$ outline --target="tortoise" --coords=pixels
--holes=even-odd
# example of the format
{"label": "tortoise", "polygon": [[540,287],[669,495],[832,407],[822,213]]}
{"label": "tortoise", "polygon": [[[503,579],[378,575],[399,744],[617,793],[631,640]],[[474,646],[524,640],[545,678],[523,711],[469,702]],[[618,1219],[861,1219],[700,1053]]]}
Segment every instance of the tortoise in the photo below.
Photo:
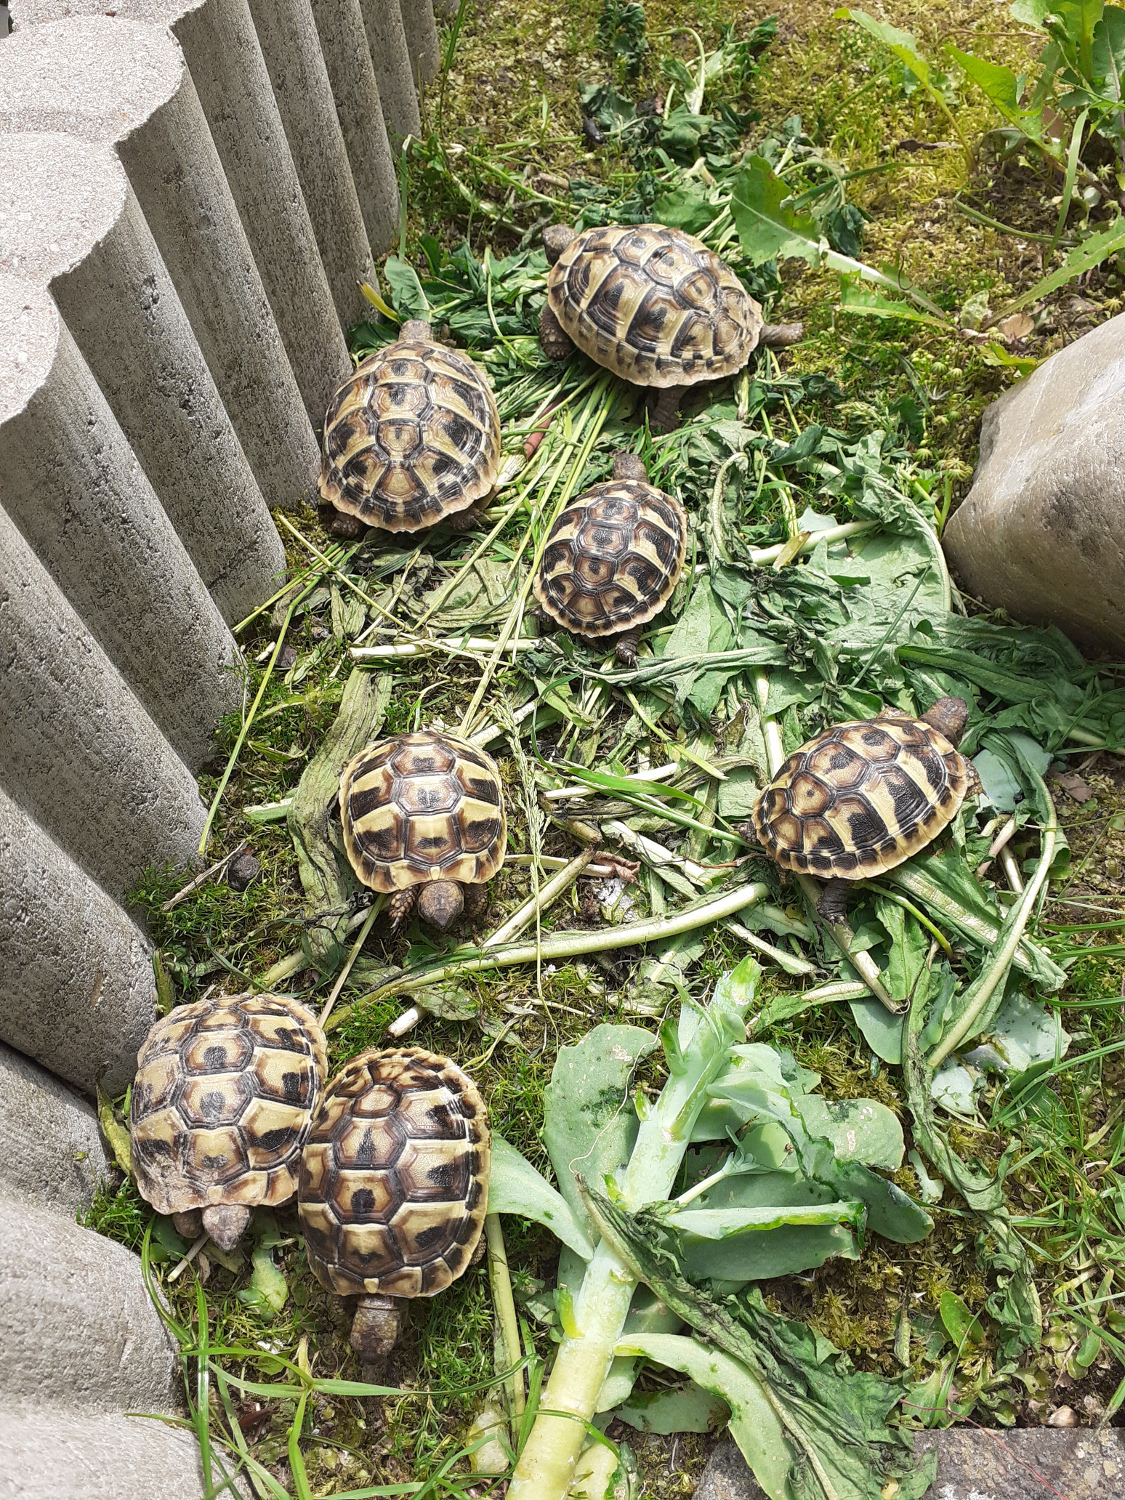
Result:
{"label": "tortoise", "polygon": [[222,1249],[230,1250],[245,1229],[253,1207],[282,1205],[296,1193],[300,1154],[327,1071],[326,1039],[313,1013],[292,997],[265,993],[217,996],[177,1008],[154,1024],[139,1052],[130,1105],[131,1158],[140,1191],[158,1212],[171,1215],[178,1231],[192,1240],[205,1230]]}
{"label": "tortoise", "polygon": [[342,1296],[358,1295],[350,1342],[365,1361],[374,1362],[392,1348],[399,1326],[398,1299],[435,1296],[463,1274],[478,1247],[486,1211],[490,1137],[485,1106],[473,1081],[452,1060],[419,1048],[372,1049],[359,1054],[340,1071],[325,1091],[302,1155],[298,1203],[310,1266],[324,1287]]}
{"label": "tortoise", "polygon": [[474,525],[476,503],[493,489],[497,475],[501,437],[498,410],[487,380],[469,357],[435,342],[428,322],[413,318],[403,324],[397,341],[365,359],[335,392],[324,421],[322,466],[317,486],[332,534],[356,538],[369,525],[393,532],[414,532],[444,521],[458,531]]}
{"label": "tortoise", "polygon": [[652,425],[668,430],[676,424],[679,401],[686,386],[738,373],[758,346],[791,344],[801,337],[802,324],[765,325],[760,306],[745,290],[734,272],[699,239],[679,229],[653,224],[595,227],[580,233],[558,223],[543,232],[549,267],[546,304],[540,317],[540,342],[549,359],[564,360],[575,345],[599,364],[635,385],[657,388],[659,393],[652,417]]}
{"label": "tortoise", "polygon": [[482,910],[486,899],[483,885],[502,867],[506,846],[506,819],[499,773],[493,759],[473,743],[443,732],[420,731],[375,742],[356,755],[344,769],[340,782],[339,803],[345,851],[360,882],[378,892],[391,893],[390,914],[392,929],[399,927],[417,903],[420,917],[443,931],[464,911],[472,918]]}
{"label": "tortoise", "polygon": [[963,698],[943,697],[918,719],[888,706],[872,719],[841,723],[819,734],[789,757],[760,795],[752,811],[752,830],[770,857],[785,869],[817,876],[827,882],[818,904],[819,913],[829,921],[843,921],[849,884],[891,870],[924,848],[953,820],[967,796],[981,790],[976,770],[958,749],[969,711]]}
{"label": "tortoise", "polygon": [[564,509],[551,527],[533,586],[542,616],[591,641],[615,635],[615,654],[626,666],[636,666],[640,627],[655,617],[669,600],[683,569],[687,543],[687,515],[678,500],[650,485],[644,464],[633,455],[618,453],[614,459],[611,482],[593,486]]}

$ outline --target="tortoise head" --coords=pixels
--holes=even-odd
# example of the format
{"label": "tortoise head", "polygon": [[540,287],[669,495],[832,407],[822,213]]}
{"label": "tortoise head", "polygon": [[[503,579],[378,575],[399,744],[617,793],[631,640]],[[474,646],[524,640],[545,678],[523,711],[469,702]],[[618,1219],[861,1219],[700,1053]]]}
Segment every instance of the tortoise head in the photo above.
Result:
{"label": "tortoise head", "polygon": [[965,699],[958,697],[941,697],[921,717],[922,721],[932,726],[955,747],[959,744],[967,722],[969,709]]}
{"label": "tortoise head", "polygon": [[440,930],[445,930],[460,916],[464,906],[464,898],[461,885],[456,881],[440,880],[427,883],[421,886],[418,897],[418,913],[423,920]]}
{"label": "tortoise head", "polygon": [[431,326],[428,321],[418,318],[410,318],[400,326],[399,340],[418,341],[430,343],[434,342]]}
{"label": "tortoise head", "polygon": [[577,236],[576,231],[568,225],[562,224],[553,224],[546,228],[543,234],[543,243],[549,265],[554,265],[566,249]]}
{"label": "tortoise head", "polygon": [[615,454],[613,459],[612,476],[614,480],[647,482],[648,478],[646,467],[640,459],[635,455],[623,451]]}

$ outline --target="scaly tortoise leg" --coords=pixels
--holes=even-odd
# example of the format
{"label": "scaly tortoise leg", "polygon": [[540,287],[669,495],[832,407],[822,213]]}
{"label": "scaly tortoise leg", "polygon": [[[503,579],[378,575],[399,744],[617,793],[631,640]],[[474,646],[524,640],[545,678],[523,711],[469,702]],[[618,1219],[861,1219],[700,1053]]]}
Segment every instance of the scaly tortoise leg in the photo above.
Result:
{"label": "scaly tortoise leg", "polygon": [[636,626],[621,633],[616,639],[614,648],[617,659],[628,668],[635,668],[637,664],[637,650],[641,635],[640,627]]}
{"label": "scaly tortoise leg", "polygon": [[659,390],[650,417],[650,426],[660,432],[671,432],[680,424],[679,404],[684,392],[684,388],[674,386]]}
{"label": "scaly tortoise leg", "polygon": [[478,501],[465,509],[444,518],[445,523],[453,533],[465,533],[478,526],[480,519],[480,511],[484,502]]}
{"label": "scaly tortoise leg", "polygon": [[330,535],[341,540],[353,540],[361,538],[369,528],[360,518],[340,510],[331,504],[318,507],[321,520]]}
{"label": "scaly tortoise leg", "polygon": [[832,923],[843,923],[846,919],[846,904],[849,893],[850,882],[841,878],[833,877],[826,882],[817,906],[818,913],[826,921]]}
{"label": "scaly tortoise leg", "polygon": [[417,896],[418,888],[415,886],[394,892],[388,905],[391,932],[397,932],[407,919],[414,907]]}
{"label": "scaly tortoise leg", "polygon": [[463,892],[463,915],[472,923],[482,917],[488,905],[488,896],[487,887],[482,884],[466,884],[462,886]]}
{"label": "scaly tortoise leg", "polygon": [[573,350],[573,343],[562,327],[557,317],[548,304],[545,304],[540,316],[539,329],[540,342],[544,353],[550,360],[559,361],[566,359]]}

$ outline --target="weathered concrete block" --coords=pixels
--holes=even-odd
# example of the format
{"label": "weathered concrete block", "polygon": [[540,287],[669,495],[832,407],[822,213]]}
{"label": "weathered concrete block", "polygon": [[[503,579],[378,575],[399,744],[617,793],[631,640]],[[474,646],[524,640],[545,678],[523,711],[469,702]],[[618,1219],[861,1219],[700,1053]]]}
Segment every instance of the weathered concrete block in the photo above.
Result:
{"label": "weathered concrete block", "polygon": [[378,251],[390,249],[398,234],[399,198],[396,172],[359,0],[312,0],[312,7],[354,181],[371,245]]}
{"label": "weathered concrete block", "polygon": [[420,109],[404,23],[398,0],[359,0],[369,44],[369,50],[376,76],[384,120],[392,148],[397,153],[407,135],[419,136],[421,129]]}
{"label": "weathered concrete block", "polygon": [[[953,1428],[938,1432],[920,1432],[915,1435],[915,1453],[920,1454],[938,1448],[938,1477],[928,1494],[934,1500],[1036,1500],[1040,1494],[1065,1496],[1067,1500],[1125,1500],[1125,1433],[1116,1427],[1099,1432],[1089,1429],[1057,1430],[1043,1427],[994,1431],[972,1428]],[[734,1442],[727,1441],[714,1448],[694,1500],[766,1500]]]}
{"label": "weathered concrete block", "polygon": [[0,509],[0,673],[4,682],[4,708],[0,718],[0,784],[116,899],[135,887],[147,867],[167,863],[186,868],[194,859],[206,816],[193,778],[9,517]]}
{"label": "weathered concrete block", "polygon": [[420,85],[430,82],[436,73],[439,62],[438,40],[432,0],[399,0],[403,19],[414,77]]}
{"label": "weathered concrete block", "polygon": [[[201,449],[210,467],[209,482],[193,487],[199,522],[189,547],[207,581],[212,571],[202,550],[205,534],[231,571],[216,578],[216,591],[229,621],[236,610],[244,614],[271,591],[266,585],[285,560],[265,504],[294,508],[314,485],[319,463],[317,443],[221,163],[178,42],[164,28],[98,15],[39,25],[24,24],[0,56],[0,130],[57,130],[91,141],[115,144],[261,492],[218,461],[217,438]],[[234,601],[256,576],[259,593],[245,608]]]}
{"label": "weathered concrete block", "polygon": [[136,1254],[50,1210],[14,1198],[0,1199],[0,1345],[6,1353],[0,1364],[0,1394],[5,1406],[60,1404],[94,1412],[133,1410],[175,1412],[182,1389],[172,1342],[144,1286]]}
{"label": "weathered concrete block", "polygon": [[[71,1219],[91,1204],[98,1182],[110,1169],[100,1136],[95,1112],[88,1102],[24,1055],[0,1044],[0,1193],[46,1207]],[[6,944],[0,935],[0,953]]]}
{"label": "weathered concrete block", "polygon": [[[319,426],[334,388],[349,367],[346,346],[247,0],[117,0],[117,16],[170,28],[181,44],[310,420]],[[104,12],[103,0],[22,0],[12,11],[17,33],[24,25]]]}
{"label": "weathered concrete block", "polygon": [[[0,789],[0,1038],[92,1096],[97,1082],[112,1096],[124,1089],[135,1073],[137,1053],[155,1017],[155,988],[150,949],[140,930],[108,895],[10,796]],[[47,1163],[40,1149],[55,1159],[60,1176],[43,1182],[50,1202],[86,1189],[104,1161],[91,1145],[87,1168],[65,1163],[71,1142],[85,1139],[75,1115],[57,1142],[48,1137],[37,1114],[17,1118],[6,1102],[13,1096],[10,1082],[20,1078],[18,1058],[7,1067],[3,1092],[4,1156],[10,1155],[0,1180],[23,1190]],[[51,1118],[61,1120],[62,1100]]]}
{"label": "weathered concrete block", "polygon": [[982,422],[980,459],[970,492],[946,528],[943,541],[950,563],[967,592],[1029,624],[1055,624],[1086,650],[1120,653],[1125,647],[1125,526],[1123,522],[1122,487],[1125,470],[1125,315],[1119,315],[1061,350],[987,409]]}
{"label": "weathered concrete block", "polygon": [[4,1481],[19,1500],[154,1500],[201,1500],[204,1489],[198,1446],[194,1434],[142,1416],[92,1414],[52,1408],[3,1413]]}
{"label": "weathered concrete block", "polygon": [[332,91],[329,75],[309,0],[250,0],[252,14],[290,149],[308,208],[339,319],[346,326],[362,317],[367,306],[357,285],[362,279],[374,283],[375,273],[371,247]]}
{"label": "weathered concrete block", "polygon": [[[0,274],[0,501],[175,749],[193,767],[204,763],[212,752],[215,725],[241,701],[240,652],[93,377],[47,293],[21,278]],[[124,172],[108,147],[90,147],[66,137],[25,135],[14,139],[27,143],[32,160],[22,162],[21,192],[8,192],[11,179],[0,178],[0,224],[29,217],[26,205],[48,205],[53,195],[82,202],[74,179],[40,171],[36,145],[64,146],[64,154],[97,152],[127,190]],[[22,238],[0,227],[0,259]],[[69,226],[60,212],[54,227],[65,245]],[[100,194],[82,206],[91,215],[106,202]],[[113,242],[114,230],[106,229],[101,248]],[[0,159],[12,165],[0,136]]]}

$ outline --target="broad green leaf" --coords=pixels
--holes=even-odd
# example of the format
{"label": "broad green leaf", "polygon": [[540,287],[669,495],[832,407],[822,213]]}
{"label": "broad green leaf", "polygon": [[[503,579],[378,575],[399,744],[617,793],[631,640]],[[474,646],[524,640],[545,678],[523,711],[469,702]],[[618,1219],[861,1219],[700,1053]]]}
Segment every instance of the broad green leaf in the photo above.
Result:
{"label": "broad green leaf", "polygon": [[420,281],[412,266],[392,255],[385,263],[384,273],[392,294],[396,313],[401,322],[415,317],[429,319],[430,307]]}
{"label": "broad green leaf", "polygon": [[615,1410],[615,1416],[636,1430],[664,1435],[676,1433],[707,1433],[726,1426],[730,1410],[724,1399],[690,1381],[683,1387],[637,1394]]}
{"label": "broad green leaf", "polygon": [[895,1115],[888,1107],[874,1100],[862,1099],[827,1101],[817,1094],[805,1094],[795,1100],[809,1134],[822,1136],[833,1143],[838,1159],[857,1162],[895,1172],[901,1165],[905,1148],[902,1127]]}
{"label": "broad green leaf", "polygon": [[798,214],[782,205],[791,194],[787,184],[775,175],[769,163],[756,154],[747,160],[742,170],[733,180],[731,206],[742,249],[756,266],[773,259],[786,257],[803,258],[815,264],[820,260],[822,251],[818,227],[811,216]]}
{"label": "broad green leaf", "polygon": [[883,1004],[872,996],[868,996],[849,1001],[849,1007],[865,1039],[876,1056],[894,1066],[900,1065],[902,1060],[902,1045],[905,1016],[891,1014]]}
{"label": "broad green leaf", "polygon": [[933,67],[920,51],[919,44],[913,35],[878,20],[860,10],[841,8],[834,11],[834,17],[853,21],[886,46],[897,59],[910,71],[933,102],[946,116],[968,154],[968,150],[959,126],[939,85],[946,82],[943,75]]}
{"label": "broad green leaf", "polygon": [[[838,1201],[819,1205],[789,1206],[772,1206],[757,1208],[704,1209],[687,1208],[668,1217],[665,1221],[672,1230],[714,1241],[755,1234],[787,1225],[796,1226],[842,1224],[854,1229],[861,1229],[864,1221],[864,1206],[854,1201]],[[747,1255],[753,1256],[753,1239],[746,1242]]]}
{"label": "broad green leaf", "polygon": [[500,1214],[516,1214],[546,1225],[557,1237],[587,1261],[593,1257],[594,1247],[585,1231],[575,1218],[567,1202],[519,1151],[498,1134],[492,1133],[491,1160],[488,1188],[488,1212]]}
{"label": "broad green leaf", "polygon": [[237,1292],[238,1299],[246,1305],[255,1309],[264,1321],[269,1321],[280,1312],[288,1297],[288,1287],[285,1277],[275,1263],[269,1247],[259,1243],[252,1252],[253,1269],[249,1285]]}
{"label": "broad green leaf", "polygon": [[1038,29],[1043,29],[1043,18],[1053,10],[1052,0],[1012,0],[1010,7],[1010,12],[1014,19],[1025,25]]}
{"label": "broad green leaf", "polygon": [[739,1361],[692,1338],[677,1335],[651,1334],[626,1336],[618,1344],[619,1352],[641,1357],[688,1375],[698,1386],[722,1399],[730,1408],[730,1432],[769,1500],[797,1500],[789,1481],[790,1471],[798,1454],[764,1384]]}
{"label": "broad green leaf", "polygon": [[1069,252],[1062,265],[1043,279],[1009,306],[1008,311],[1015,311],[1045,297],[1089,270],[1099,265],[1119,250],[1125,249],[1125,216],[1119,215],[1112,223],[1084,240]]}
{"label": "broad green leaf", "polygon": [[152,1256],[153,1261],[165,1258],[180,1260],[188,1253],[189,1245],[174,1228],[171,1218],[156,1214],[153,1220],[152,1240],[165,1252],[165,1256]]}
{"label": "broad green leaf", "polygon": [[1030,135],[1038,135],[1042,121],[1021,107],[1019,101],[1021,93],[1020,80],[1009,68],[989,62],[972,54],[966,53],[949,44],[948,51],[968,77],[976,84],[1005,119]]}
{"label": "broad green leaf", "polygon": [[560,1049],[544,1097],[544,1138],[561,1192],[577,1223],[589,1227],[575,1179],[576,1172],[600,1185],[607,1174],[616,1173],[630,1160],[639,1124],[628,1092],[636,1065],[656,1047],[656,1037],[639,1027],[605,1024],[594,1028],[575,1045]]}
{"label": "broad green leaf", "polygon": [[1095,30],[1093,46],[1095,76],[1103,79],[1102,91],[1116,102],[1125,99],[1125,9],[1107,4]]}
{"label": "broad green leaf", "polygon": [[961,1348],[967,1345],[978,1346],[983,1343],[984,1336],[979,1317],[971,1312],[961,1297],[954,1292],[947,1290],[941,1294],[939,1308],[941,1319],[946,1331],[954,1344]]}
{"label": "broad green leaf", "polygon": [[851,277],[841,277],[841,310],[848,313],[885,318],[906,319],[949,331],[951,324],[949,320],[935,317],[901,300],[885,297],[881,293],[859,285],[856,279]]}
{"label": "broad green leaf", "polygon": [[662,194],[653,203],[651,215],[654,222],[681,229],[698,236],[711,224],[721,211],[721,205],[710,202],[701,188],[690,183],[673,191]]}

